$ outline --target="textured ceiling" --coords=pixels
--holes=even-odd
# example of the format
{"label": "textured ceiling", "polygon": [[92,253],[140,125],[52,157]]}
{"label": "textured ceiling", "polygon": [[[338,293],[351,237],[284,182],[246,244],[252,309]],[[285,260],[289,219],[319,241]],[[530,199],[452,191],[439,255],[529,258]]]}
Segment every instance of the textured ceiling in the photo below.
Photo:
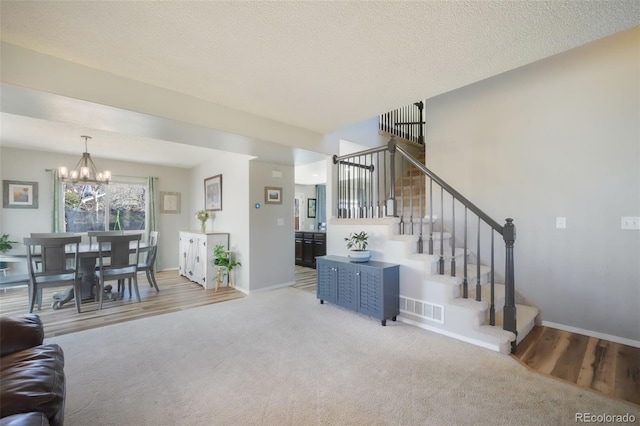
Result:
{"label": "textured ceiling", "polygon": [[377,1],[334,2],[302,1],[291,2],[145,1],[114,2],[110,1],[1,2],[1,36],[3,41],[121,76],[197,97],[211,102],[322,133],[338,129],[402,105],[449,91],[640,24],[640,1],[554,1]]}

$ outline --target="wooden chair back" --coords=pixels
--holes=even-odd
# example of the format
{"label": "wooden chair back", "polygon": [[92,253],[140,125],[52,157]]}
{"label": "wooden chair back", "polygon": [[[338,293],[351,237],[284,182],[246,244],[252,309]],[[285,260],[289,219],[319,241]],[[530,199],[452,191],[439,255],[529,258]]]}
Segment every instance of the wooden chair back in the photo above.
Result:
{"label": "wooden chair back", "polygon": [[[74,272],[77,274],[79,244],[81,240],[81,236],[67,236],[63,237],[40,237],[24,238],[24,244],[27,249],[28,266],[30,275],[36,279],[41,276],[46,275],[65,274]],[[71,253],[67,251],[67,245],[75,245],[74,249]],[[69,266],[67,260],[71,255],[74,259],[73,264]],[[36,270],[35,263],[37,260],[40,264],[40,271]]]}
{"label": "wooden chair back", "polygon": [[[98,235],[96,238],[98,245],[98,254],[99,266],[101,269],[105,267],[104,259],[109,258],[110,260],[108,267],[113,268],[132,267],[137,267],[139,260],[140,241],[142,236],[141,234],[130,234],[128,235]],[[135,242],[133,256],[135,260],[131,261],[131,242]]]}

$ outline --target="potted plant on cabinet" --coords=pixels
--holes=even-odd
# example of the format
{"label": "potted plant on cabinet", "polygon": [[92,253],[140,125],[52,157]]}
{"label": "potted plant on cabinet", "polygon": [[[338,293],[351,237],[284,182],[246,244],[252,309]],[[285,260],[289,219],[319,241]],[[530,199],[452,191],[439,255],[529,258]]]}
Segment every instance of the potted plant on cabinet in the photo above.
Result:
{"label": "potted plant on cabinet", "polygon": [[195,217],[200,221],[201,228],[200,228],[202,233],[206,233],[206,223],[207,221],[211,216],[210,212],[206,210],[201,210],[197,212],[196,213]]}
{"label": "potted plant on cabinet", "polygon": [[347,248],[352,252],[349,256],[352,262],[366,262],[370,260],[371,254],[369,250],[366,250],[368,242],[368,233],[362,231],[358,233],[351,232],[345,239],[347,242]]}
{"label": "potted plant on cabinet", "polygon": [[[12,248],[12,244],[18,243],[15,241],[11,241],[9,238],[9,234],[3,234],[0,238],[0,253],[5,253]],[[8,268],[7,267],[7,262],[0,262],[0,270]]]}
{"label": "potted plant on cabinet", "polygon": [[229,287],[235,287],[232,283],[231,276],[231,271],[237,266],[241,266],[242,263],[231,260],[231,255],[230,251],[226,250],[222,244],[218,244],[214,247],[213,256],[213,265],[217,267],[218,271],[216,278],[216,292],[220,286],[221,281],[226,276],[230,277],[228,283]]}

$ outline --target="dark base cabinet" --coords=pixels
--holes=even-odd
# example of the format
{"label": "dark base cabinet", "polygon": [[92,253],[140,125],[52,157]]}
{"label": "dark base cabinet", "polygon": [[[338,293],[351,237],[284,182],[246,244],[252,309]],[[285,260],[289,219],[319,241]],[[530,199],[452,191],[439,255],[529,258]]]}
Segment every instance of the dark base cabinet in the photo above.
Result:
{"label": "dark base cabinet", "polygon": [[316,257],[317,269],[317,297],[321,303],[328,302],[376,318],[385,326],[387,318],[395,321],[399,311],[399,265],[373,261],[358,263],[353,263],[347,257],[331,256]]}
{"label": "dark base cabinet", "polygon": [[315,257],[326,255],[326,233],[300,232],[295,232],[295,264],[297,265],[316,268]]}

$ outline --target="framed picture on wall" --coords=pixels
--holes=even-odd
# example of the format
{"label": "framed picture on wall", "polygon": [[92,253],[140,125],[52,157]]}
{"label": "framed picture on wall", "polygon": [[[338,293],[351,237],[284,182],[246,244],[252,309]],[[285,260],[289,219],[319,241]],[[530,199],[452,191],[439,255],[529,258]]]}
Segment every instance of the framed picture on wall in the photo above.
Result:
{"label": "framed picture on wall", "polygon": [[204,179],[205,210],[212,211],[222,211],[222,175],[220,174]]}
{"label": "framed picture on wall", "polygon": [[265,204],[282,204],[282,188],[280,187],[265,187]]}
{"label": "framed picture on wall", "polygon": [[316,199],[314,198],[310,198],[308,199],[307,208],[307,217],[310,218],[315,218],[316,216]]}
{"label": "framed picture on wall", "polygon": [[3,180],[3,208],[21,208],[38,209],[38,182]]}
{"label": "framed picture on wall", "polygon": [[160,213],[180,214],[180,192],[160,192]]}

